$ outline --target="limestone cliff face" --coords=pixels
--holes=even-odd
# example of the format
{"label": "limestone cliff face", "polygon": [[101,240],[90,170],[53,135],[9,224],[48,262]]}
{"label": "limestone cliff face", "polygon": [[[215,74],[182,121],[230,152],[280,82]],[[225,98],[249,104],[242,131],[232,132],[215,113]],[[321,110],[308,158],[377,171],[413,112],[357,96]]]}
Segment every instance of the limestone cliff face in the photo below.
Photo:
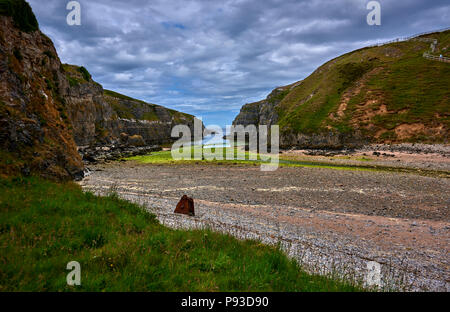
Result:
{"label": "limestone cliff face", "polygon": [[233,122],[233,125],[241,125],[245,126],[253,124],[257,126],[260,125],[265,125],[269,126],[277,124],[278,120],[278,116],[275,110],[275,106],[279,104],[283,96],[286,91],[285,88],[278,88],[273,90],[269,96],[264,100],[258,102],[252,103],[247,104],[242,107],[240,112]]}
{"label": "limestone cliff face", "polygon": [[65,64],[62,66],[68,84],[64,94],[67,104],[68,116],[72,123],[73,127],[73,133],[76,144],[80,146],[95,144],[107,144],[111,143],[111,138],[104,130],[108,128],[109,123],[113,116],[113,111],[110,105],[103,99],[103,90],[102,86],[94,82],[89,74],[82,75],[80,67]]}
{"label": "limestone cliff face", "polygon": [[155,145],[172,142],[171,133],[172,127],[179,124],[185,124],[193,129],[195,117],[157,105],[147,103],[110,91],[104,90],[101,85],[95,82],[85,68],[61,63],[51,40],[41,32],[31,9],[25,1],[5,2],[0,1],[0,175],[5,176],[19,173],[40,175],[58,179],[79,179],[83,177],[84,167],[80,153],[93,159],[99,151],[113,151],[115,160],[122,155],[131,155],[135,152],[142,153],[155,149]]}
{"label": "limestone cliff face", "polygon": [[148,103],[111,91],[103,89],[101,85],[93,81],[86,69],[73,65],[63,64],[63,68],[69,85],[64,95],[67,101],[68,114],[73,126],[74,139],[77,145],[81,147],[111,146],[120,145],[125,146],[129,143],[133,146],[133,142],[128,142],[128,137],[141,136],[145,145],[158,145],[172,142],[171,131],[174,126],[180,124],[185,124],[193,129],[194,121],[194,116],[183,113],[157,105]]}
{"label": "limestone cliff face", "polygon": [[173,127],[181,124],[186,125],[193,131],[195,117],[191,115],[166,108],[162,106],[148,103],[128,97],[105,89],[104,94],[104,100],[112,106],[113,114],[110,124],[112,137],[121,139],[123,144],[124,134],[128,137],[138,135],[142,137],[146,145],[158,145],[172,142],[175,140],[171,136],[171,132]]}
{"label": "limestone cliff face", "polygon": [[21,172],[27,174],[35,172],[47,177],[63,179],[79,178],[83,173],[83,165],[72,135],[72,125],[67,113],[67,102],[64,96],[68,84],[61,69],[61,64],[51,40],[38,30],[22,31],[12,17],[0,15],[0,150],[1,154],[0,169],[0,174],[5,175]]}

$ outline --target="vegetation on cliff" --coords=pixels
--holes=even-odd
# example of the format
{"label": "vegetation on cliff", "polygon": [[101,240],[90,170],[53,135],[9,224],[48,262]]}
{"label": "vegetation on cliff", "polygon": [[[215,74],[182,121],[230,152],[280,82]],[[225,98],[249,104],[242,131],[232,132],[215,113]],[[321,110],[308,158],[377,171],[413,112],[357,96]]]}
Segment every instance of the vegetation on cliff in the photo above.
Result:
{"label": "vegetation on cliff", "polygon": [[38,31],[27,33],[23,32],[26,19],[13,21],[8,15],[10,13],[15,16],[20,13],[29,18],[28,5],[23,1],[3,2],[0,18],[0,72],[3,86],[0,91],[0,147],[2,156],[0,160],[0,176],[6,176],[19,173],[26,175],[34,172],[50,178],[67,179],[80,178],[83,172],[83,166],[72,135],[72,125],[68,117],[66,100],[64,96],[65,83],[60,70],[61,65],[52,42],[44,35]]}
{"label": "vegetation on cliff", "polygon": [[275,105],[273,109],[277,117],[272,123],[279,123],[282,136],[291,138],[289,143],[295,146],[297,136],[336,133],[351,136],[356,133],[370,142],[385,143],[413,142],[434,143],[446,143],[450,135],[450,88],[450,64],[430,60],[423,57],[423,53],[429,51],[431,42],[437,38],[437,44],[433,53],[446,55],[450,50],[450,31],[426,35],[407,41],[360,49],[333,59],[320,67],[306,79],[284,87],[277,88],[274,96],[263,101],[244,106],[238,120],[245,120],[249,111],[253,112],[250,119],[254,119],[254,111],[264,103],[272,101]]}
{"label": "vegetation on cliff", "polygon": [[[122,133],[126,137],[141,136],[147,145],[163,144],[171,141],[171,127],[175,124],[193,124],[193,116],[159,106],[128,98],[124,101],[125,96],[110,92],[103,92],[102,86],[94,81],[88,70],[84,67],[61,63],[56,50],[51,40],[38,30],[38,25],[30,7],[25,1],[12,1],[0,0],[0,72],[3,85],[0,91],[0,176],[8,176],[20,173],[25,175],[38,174],[48,178],[67,179],[82,178],[84,167],[76,146],[102,146],[120,143],[126,145],[126,140],[121,141]],[[120,122],[119,117],[133,119]],[[156,123],[147,123],[139,121],[159,121]],[[120,116],[124,113],[130,112],[130,116]]]}
{"label": "vegetation on cliff", "polygon": [[30,6],[26,1],[22,0],[0,0],[0,15],[12,17],[16,27],[25,32],[29,32],[34,31],[40,29],[36,18]]}
{"label": "vegetation on cliff", "polygon": [[110,90],[104,90],[105,99],[113,108],[119,118],[153,121],[164,121],[159,111],[163,110],[163,111],[168,113],[171,118],[177,123],[181,123],[187,120],[193,121],[194,116],[189,114],[166,108],[161,106],[136,99],[130,97]]}
{"label": "vegetation on cliff", "polygon": [[92,82],[92,77],[88,70],[85,68],[86,67],[67,64],[62,64],[62,70],[66,73],[66,77],[69,82],[70,86],[73,87],[83,83],[87,83]]}
{"label": "vegetation on cliff", "polygon": [[[0,291],[198,291],[353,291],[361,289],[342,282],[321,276],[306,274],[293,260],[289,260],[279,249],[253,241],[240,241],[230,236],[203,230],[190,231],[169,229],[159,224],[155,217],[136,205],[120,199],[113,193],[108,197],[97,197],[90,193],[84,193],[78,185],[72,183],[58,184],[35,178],[0,180],[0,243],[2,250],[0,254]],[[74,287],[66,285],[66,264],[71,261],[78,261],[81,266],[81,286]]]}

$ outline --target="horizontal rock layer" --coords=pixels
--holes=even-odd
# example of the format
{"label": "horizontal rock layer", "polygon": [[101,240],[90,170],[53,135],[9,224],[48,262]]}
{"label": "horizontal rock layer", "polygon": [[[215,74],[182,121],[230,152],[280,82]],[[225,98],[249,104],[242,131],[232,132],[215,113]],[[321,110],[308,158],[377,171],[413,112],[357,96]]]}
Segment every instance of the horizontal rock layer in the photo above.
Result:
{"label": "horizontal rock layer", "polygon": [[[171,131],[175,125],[184,124],[193,129],[195,117],[157,105],[147,103],[110,91],[104,90],[101,85],[95,82],[85,68],[61,63],[52,41],[36,27],[19,27],[15,20],[2,11],[0,17],[0,175],[5,176],[21,173],[34,174],[57,179],[79,179],[83,177],[84,167],[80,150],[85,158],[104,159],[104,146],[113,151],[105,158],[114,158],[118,155],[130,155],[147,150],[154,150],[155,146],[172,142]],[[34,16],[29,8],[29,15]]]}

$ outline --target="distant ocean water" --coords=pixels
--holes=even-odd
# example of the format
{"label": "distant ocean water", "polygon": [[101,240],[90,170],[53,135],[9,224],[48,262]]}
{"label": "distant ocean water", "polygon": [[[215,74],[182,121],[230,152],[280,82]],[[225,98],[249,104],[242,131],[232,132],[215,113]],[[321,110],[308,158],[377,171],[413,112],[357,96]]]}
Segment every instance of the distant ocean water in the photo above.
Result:
{"label": "distant ocean water", "polygon": [[230,141],[226,139],[222,139],[224,134],[220,135],[209,135],[204,137],[203,140],[194,142],[194,146],[195,144],[197,146],[202,145],[206,147],[230,147]]}

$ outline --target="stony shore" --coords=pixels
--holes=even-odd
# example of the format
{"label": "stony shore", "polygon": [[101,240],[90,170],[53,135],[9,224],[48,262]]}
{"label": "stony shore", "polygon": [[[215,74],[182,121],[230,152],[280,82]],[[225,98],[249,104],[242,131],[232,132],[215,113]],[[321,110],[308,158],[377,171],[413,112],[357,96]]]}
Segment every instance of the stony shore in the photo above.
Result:
{"label": "stony shore", "polygon": [[[207,227],[243,238],[253,238],[268,243],[280,243],[287,253],[299,261],[308,271],[326,274],[333,274],[361,281],[367,273],[367,261],[376,261],[381,264],[385,289],[441,291],[450,291],[450,274],[448,256],[450,249],[450,182],[448,178],[430,177],[407,173],[342,170],[323,168],[280,167],[276,172],[260,172],[259,167],[230,165],[146,165],[128,161],[93,166],[91,175],[80,182],[84,189],[104,195],[113,190],[125,198],[140,203],[156,214],[163,224],[176,228],[192,228]],[[177,202],[184,193],[195,199],[196,217],[172,214]]]}

